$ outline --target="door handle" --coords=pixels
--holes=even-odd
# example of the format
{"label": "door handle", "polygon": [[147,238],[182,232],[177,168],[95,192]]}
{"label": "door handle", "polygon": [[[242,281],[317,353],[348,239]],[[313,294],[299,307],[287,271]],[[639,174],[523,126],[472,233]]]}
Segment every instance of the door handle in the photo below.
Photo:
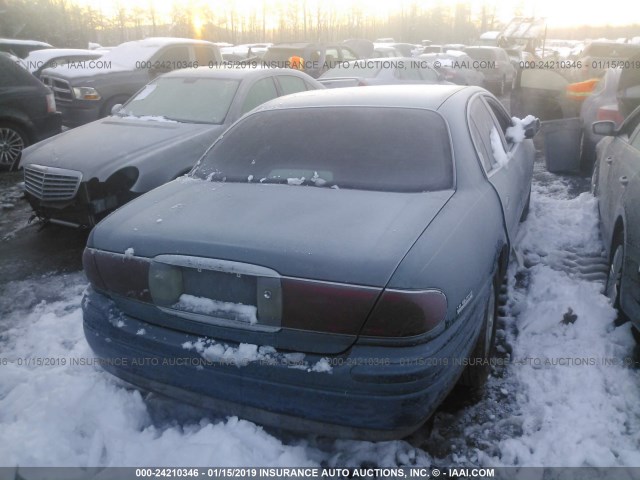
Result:
{"label": "door handle", "polygon": [[606,157],[605,161],[607,164],[611,164],[613,160],[613,157],[611,156],[607,156],[609,157]]}
{"label": "door handle", "polygon": [[624,186],[628,186],[627,185],[629,182],[629,180],[627,176],[622,176],[619,178],[619,182]]}

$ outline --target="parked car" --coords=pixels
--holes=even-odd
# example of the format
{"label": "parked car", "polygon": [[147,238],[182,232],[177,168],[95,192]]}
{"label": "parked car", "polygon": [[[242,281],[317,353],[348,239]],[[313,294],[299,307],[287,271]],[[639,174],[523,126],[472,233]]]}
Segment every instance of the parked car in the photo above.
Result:
{"label": "parked car", "polygon": [[6,52],[14,55],[22,59],[26,58],[31,51],[43,49],[54,48],[53,46],[47,43],[38,41],[31,40],[0,38],[0,51]]}
{"label": "parked car", "polygon": [[[622,63],[621,68],[626,68],[623,62],[630,58],[640,54],[640,45],[598,41],[589,43],[584,49],[577,60],[581,62],[582,68],[575,70],[578,76],[575,80],[585,80],[590,78],[602,76],[607,69],[613,67],[617,64]],[[638,70],[632,67],[632,69]]]}
{"label": "parked car", "polygon": [[314,78],[317,78],[330,68],[341,62],[351,61],[359,58],[358,54],[346,45],[334,44],[310,43],[280,43],[270,47],[262,57],[265,66],[281,68],[291,66],[289,63],[293,57],[299,57],[303,59],[303,71]]}
{"label": "parked car", "polygon": [[398,57],[403,56],[395,48],[391,47],[384,47],[380,46],[373,49],[372,53],[371,58],[383,58]]}
{"label": "parked car", "polygon": [[[131,202],[102,221],[90,232],[83,264],[91,284],[82,303],[86,338],[105,369],[136,385],[262,423],[333,436],[395,438],[410,434],[425,421],[462,375],[466,384],[479,386],[485,381],[494,349],[497,295],[521,219],[526,213],[535,150],[529,139],[537,130],[537,122],[513,128],[509,114],[494,96],[479,87],[416,85],[342,89],[302,93],[269,102],[240,120],[215,142],[188,176],[163,186]],[[169,368],[161,366],[174,357],[186,360]],[[132,359],[145,359],[145,364],[132,365]]]}
{"label": "parked car", "polygon": [[49,49],[35,50],[31,51],[24,61],[29,71],[39,79],[42,70],[46,68],[53,68],[67,64],[71,62],[81,64],[86,61],[95,60],[107,53],[107,50],[64,49],[49,48]]}
{"label": "parked car", "polygon": [[240,116],[269,99],[295,92],[323,87],[310,77],[294,70],[274,69],[213,69],[203,67],[198,69],[183,69],[166,74],[151,82],[111,116],[66,132],[55,138],[26,150],[21,164],[24,168],[26,196],[37,216],[46,221],[76,227],[91,227],[107,214],[137,196],[188,172],[213,141]]}
{"label": "parked car", "polygon": [[638,274],[640,263],[640,219],[638,205],[640,198],[640,180],[637,174],[640,169],[640,106],[617,128],[616,123],[610,120],[595,122],[592,127],[595,133],[606,137],[597,146],[597,158],[593,175],[592,190],[598,201],[598,206],[602,238],[608,255],[610,266],[605,292],[614,307],[618,309],[620,320],[631,320],[635,337],[640,341],[640,285]]}
{"label": "parked car", "polygon": [[50,90],[7,55],[0,55],[0,167],[11,167],[18,164],[22,155],[23,149],[29,145],[61,132],[61,119],[60,114],[56,112],[56,106],[53,94]]}
{"label": "parked car", "polygon": [[339,88],[359,86],[405,84],[427,84],[446,83],[434,68],[429,66],[429,62],[418,59],[399,57],[391,58],[359,60],[340,65],[324,73],[318,80],[325,86],[329,88]]}
{"label": "parked car", "polygon": [[374,43],[374,48],[383,47],[390,47],[394,48],[404,57],[410,57],[418,55],[420,53],[422,53],[423,47],[422,45],[417,45],[408,43],[394,42],[378,43]]}
{"label": "parked car", "polygon": [[503,95],[512,88],[516,80],[516,70],[511,63],[509,57],[504,49],[499,47],[484,46],[466,47],[463,51],[476,61],[477,69],[484,74],[487,88],[497,95]]}
{"label": "parked car", "polygon": [[485,78],[483,73],[473,68],[473,60],[467,55],[462,52],[452,50],[446,53],[433,53],[420,55],[419,58],[428,61],[442,77],[445,80],[460,85],[469,85],[484,86],[485,82]]}
{"label": "parked car", "polygon": [[58,107],[62,113],[64,126],[75,127],[105,117],[110,113],[114,105],[124,103],[141,88],[151,80],[161,74],[179,68],[194,68],[198,66],[214,66],[222,63],[222,58],[217,46],[209,42],[189,39],[171,38],[148,38],[148,39],[123,43],[106,53],[95,66],[89,65],[85,68],[79,68],[75,65],[68,65],[42,71],[40,79],[54,91]]}

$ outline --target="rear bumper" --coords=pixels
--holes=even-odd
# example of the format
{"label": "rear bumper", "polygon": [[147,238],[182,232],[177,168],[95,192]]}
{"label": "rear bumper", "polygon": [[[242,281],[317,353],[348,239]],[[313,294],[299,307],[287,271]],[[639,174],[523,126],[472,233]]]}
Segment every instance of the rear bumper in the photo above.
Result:
{"label": "rear bumper", "polygon": [[[337,437],[376,439],[401,438],[413,432],[424,423],[452,388],[464,368],[451,359],[464,357],[472,350],[477,331],[464,332],[472,322],[457,322],[456,332],[420,345],[408,347],[393,347],[353,346],[347,354],[335,356],[304,355],[304,366],[274,362],[254,361],[242,366],[219,362],[209,362],[194,350],[184,348],[185,342],[204,341],[203,337],[146,323],[125,314],[105,295],[89,289],[83,302],[84,330],[88,342],[106,370],[135,385],[230,415],[236,415],[259,423],[296,431],[311,432]],[[312,367],[324,357],[332,366],[331,372],[314,371]],[[224,341],[219,343],[233,347],[239,345]]]}

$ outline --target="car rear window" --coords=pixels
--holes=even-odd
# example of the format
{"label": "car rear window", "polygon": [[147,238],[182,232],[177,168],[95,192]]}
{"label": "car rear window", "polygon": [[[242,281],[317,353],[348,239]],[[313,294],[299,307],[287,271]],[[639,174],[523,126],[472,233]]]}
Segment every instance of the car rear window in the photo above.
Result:
{"label": "car rear window", "polygon": [[474,48],[470,48],[465,50],[465,54],[466,52],[472,59],[480,61],[487,61],[495,59],[494,49]]}
{"label": "car rear window", "polygon": [[453,162],[447,125],[441,116],[434,111],[408,108],[351,107],[316,107],[262,111],[249,116],[228,131],[224,135],[205,156],[192,174],[196,177],[209,180],[257,183],[280,183],[292,185],[311,185],[320,187],[401,192],[417,192],[443,190],[453,187]]}

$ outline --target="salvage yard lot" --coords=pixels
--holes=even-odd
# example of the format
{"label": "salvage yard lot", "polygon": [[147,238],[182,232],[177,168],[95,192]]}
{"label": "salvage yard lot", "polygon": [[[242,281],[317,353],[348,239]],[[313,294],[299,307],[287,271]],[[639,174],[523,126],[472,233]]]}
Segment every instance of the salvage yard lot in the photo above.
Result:
{"label": "salvage yard lot", "polygon": [[19,177],[3,174],[0,273],[0,457],[5,465],[38,466],[116,466],[155,465],[379,467],[406,466],[472,467],[523,466],[640,466],[640,377],[636,368],[638,353],[628,324],[614,327],[616,314],[602,293],[607,265],[599,235],[596,204],[586,179],[565,178],[546,173],[540,158],[536,164],[530,214],[517,242],[522,264],[511,260],[498,330],[499,361],[485,389],[474,398],[454,389],[435,415],[418,433],[403,441],[371,442],[331,439],[270,430],[234,417],[226,418],[138,390],[104,372],[96,363],[83,334],[80,301],[88,282],[81,271],[80,255],[87,235],[53,226],[38,232],[39,225],[24,226],[30,212],[15,185]]}

